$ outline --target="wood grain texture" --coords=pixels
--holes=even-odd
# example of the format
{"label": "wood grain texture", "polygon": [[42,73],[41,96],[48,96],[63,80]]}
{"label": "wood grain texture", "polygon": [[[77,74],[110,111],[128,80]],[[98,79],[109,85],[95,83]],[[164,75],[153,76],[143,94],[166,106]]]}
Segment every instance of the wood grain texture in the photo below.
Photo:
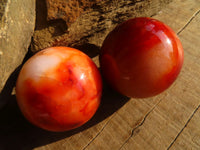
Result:
{"label": "wood grain texture", "polygon": [[[199,27],[200,19],[200,10],[199,10],[184,30],[180,33],[180,37],[183,43],[183,45],[185,49],[185,70],[184,68],[183,73],[185,76],[185,82],[182,83],[183,85],[182,89],[184,90],[183,99],[185,101],[187,100],[188,104],[184,104],[186,105],[188,110],[191,109],[189,118],[188,119],[184,126],[182,126],[182,129],[174,140],[172,144],[170,145],[170,149],[177,150],[200,149],[200,111],[199,109],[200,105],[200,101],[199,97],[200,91],[199,81],[200,73],[200,59],[199,61],[200,54],[200,50],[199,52],[200,46],[199,42],[200,32],[200,25]],[[189,108],[188,106],[192,106],[190,105],[193,104],[193,106]],[[190,93],[191,97],[188,97]]]}

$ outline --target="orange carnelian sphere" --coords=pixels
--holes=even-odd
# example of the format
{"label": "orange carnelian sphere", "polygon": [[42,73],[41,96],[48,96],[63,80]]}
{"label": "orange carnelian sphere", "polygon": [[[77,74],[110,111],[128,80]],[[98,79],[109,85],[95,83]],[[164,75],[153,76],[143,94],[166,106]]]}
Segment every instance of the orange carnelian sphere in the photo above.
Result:
{"label": "orange carnelian sphere", "polygon": [[154,96],[164,91],[174,82],[178,75],[182,67],[183,61],[183,49],[180,41],[177,36],[172,29],[163,23],[157,20],[150,18],[135,18],[124,22],[116,27],[106,38],[102,46],[100,57],[100,63],[103,74],[106,79],[110,84],[114,88],[121,93],[127,96],[134,97],[138,97],[142,98],[147,97]]}
{"label": "orange carnelian sphere", "polygon": [[96,66],[89,57],[80,51],[72,48],[66,47],[52,47],[41,51],[36,54],[27,61],[22,68],[18,77],[16,87],[16,95],[18,104],[22,112],[27,119],[32,123],[37,126],[46,130],[53,131],[64,131],[76,128],[82,125],[88,121],[95,113],[99,105],[102,91],[102,83],[100,74]]}

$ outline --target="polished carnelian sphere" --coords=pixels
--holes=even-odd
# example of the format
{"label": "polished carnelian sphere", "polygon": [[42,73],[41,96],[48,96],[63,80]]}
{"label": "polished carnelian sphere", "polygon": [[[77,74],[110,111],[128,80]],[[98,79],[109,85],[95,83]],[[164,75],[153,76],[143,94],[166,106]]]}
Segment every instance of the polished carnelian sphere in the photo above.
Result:
{"label": "polished carnelian sphere", "polygon": [[102,83],[100,74],[98,69],[96,66],[88,56],[80,51],[72,48],[66,47],[52,47],[41,51],[36,54],[29,59],[24,65],[21,70],[17,80],[16,87],[16,93],[17,101],[22,112],[27,119],[32,123],[37,126],[46,130],[53,131],[64,131],[76,128],[82,125],[88,121],[95,113],[99,106],[102,90]]}
{"label": "polished carnelian sphere", "polygon": [[100,63],[103,74],[105,78],[110,84],[114,89],[127,96],[131,97],[142,98],[154,96],[164,91],[174,82],[178,75],[182,67],[183,61],[183,49],[180,41],[177,36],[172,29],[163,23],[157,20],[150,18],[142,17],[128,20],[117,26],[114,30],[109,33],[104,42],[101,49],[100,59]]}

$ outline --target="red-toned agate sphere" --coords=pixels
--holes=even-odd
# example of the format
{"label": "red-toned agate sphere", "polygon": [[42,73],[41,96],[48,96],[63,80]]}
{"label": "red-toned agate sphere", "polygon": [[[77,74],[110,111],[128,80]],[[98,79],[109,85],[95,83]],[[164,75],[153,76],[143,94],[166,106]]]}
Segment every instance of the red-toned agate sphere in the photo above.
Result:
{"label": "red-toned agate sphere", "polygon": [[102,90],[102,83],[100,74],[96,66],[90,58],[85,54],[78,50],[72,48],[66,47],[52,47],[41,51],[37,53],[28,60],[24,65],[21,70],[17,80],[16,87],[16,93],[17,101],[22,112],[25,117],[32,123],[37,126],[46,130],[53,131],[64,131],[76,128],[82,125],[88,121],[95,113],[98,108],[100,101]]}
{"label": "red-toned agate sphere", "polygon": [[103,74],[106,79],[114,89],[127,96],[141,98],[154,96],[164,91],[174,82],[178,75],[182,67],[183,61],[183,49],[180,41],[177,36],[172,29],[163,23],[157,20],[150,18],[142,17],[128,20],[117,26],[114,30],[109,33],[104,42],[101,49],[100,59],[100,63]]}

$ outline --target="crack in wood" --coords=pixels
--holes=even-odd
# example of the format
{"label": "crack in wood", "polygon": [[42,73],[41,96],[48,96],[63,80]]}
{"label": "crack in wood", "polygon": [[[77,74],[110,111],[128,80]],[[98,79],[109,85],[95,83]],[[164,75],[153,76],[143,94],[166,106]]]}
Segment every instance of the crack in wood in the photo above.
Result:
{"label": "crack in wood", "polygon": [[[168,150],[169,150],[176,141],[183,131],[187,126],[189,122],[190,122],[194,115],[200,107],[200,104],[199,104],[190,117],[187,121],[185,125],[184,126],[176,136],[172,142],[170,144],[167,149]],[[192,21],[200,12],[200,9],[195,13],[194,14],[184,26],[181,30],[180,28],[180,32],[179,30],[177,34],[179,35]]]}
{"label": "crack in wood", "polygon": [[187,126],[189,122],[190,122],[194,115],[198,110],[200,107],[200,103],[198,106],[194,111],[190,117],[187,121],[185,125],[184,126],[177,135],[168,147],[167,150],[169,150],[176,141],[179,136],[180,136],[183,131]]}
{"label": "crack in wood", "polygon": [[191,22],[200,12],[200,9],[195,13],[194,14],[189,20],[183,27],[183,28],[180,29],[177,33],[178,36]]}
{"label": "crack in wood", "polygon": [[112,117],[108,120],[98,133],[92,138],[89,142],[82,150],[85,150],[95,139],[99,136],[102,131],[103,133],[103,131],[108,124],[116,114],[115,112]]}
{"label": "crack in wood", "polygon": [[163,99],[166,95],[158,101],[147,113],[144,117],[140,124],[133,128],[130,135],[124,142],[120,147],[119,150],[121,150],[124,145],[133,137],[135,130],[142,126],[144,123],[146,119],[149,115],[156,107]]}

